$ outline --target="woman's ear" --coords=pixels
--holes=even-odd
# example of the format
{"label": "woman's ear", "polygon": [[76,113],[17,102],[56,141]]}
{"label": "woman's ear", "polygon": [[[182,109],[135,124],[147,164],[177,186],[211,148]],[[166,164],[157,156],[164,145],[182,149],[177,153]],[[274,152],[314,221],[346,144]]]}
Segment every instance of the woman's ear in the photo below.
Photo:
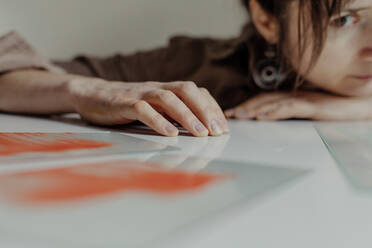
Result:
{"label": "woman's ear", "polygon": [[250,17],[256,28],[259,32],[265,39],[268,43],[272,44],[276,44],[278,41],[279,37],[279,33],[277,20],[263,9],[261,5],[256,1],[258,0],[250,0],[250,11],[251,15]]}

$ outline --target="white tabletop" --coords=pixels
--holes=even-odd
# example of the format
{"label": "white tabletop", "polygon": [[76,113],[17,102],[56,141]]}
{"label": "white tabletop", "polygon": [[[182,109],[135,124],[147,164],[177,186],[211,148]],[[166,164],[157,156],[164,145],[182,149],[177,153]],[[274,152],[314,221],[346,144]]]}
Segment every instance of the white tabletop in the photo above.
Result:
{"label": "white tabletop", "polygon": [[[314,127],[314,123],[305,121],[265,122],[237,121],[230,121],[231,134],[220,137],[198,138],[187,136],[181,136],[174,138],[168,138],[155,135],[128,134],[135,137],[178,147],[179,151],[174,152],[180,160],[185,159],[189,156],[205,157],[207,159],[217,158],[236,161],[258,162],[262,164],[268,164],[272,166],[298,168],[311,171],[307,175],[284,187],[256,198],[228,218],[217,220],[206,228],[200,227],[193,232],[178,235],[161,245],[161,247],[198,247],[202,248],[211,247],[263,247],[267,248],[330,247],[344,248],[357,247],[371,247],[372,243],[372,194],[361,193],[353,188],[331,156]],[[78,121],[65,121],[34,117],[29,117],[0,114],[0,132],[88,132],[107,131],[108,129],[98,128],[86,125]],[[16,241],[0,236],[0,247],[23,247],[21,239]],[[34,247],[44,247],[39,244]],[[29,239],[27,243],[30,248]]]}

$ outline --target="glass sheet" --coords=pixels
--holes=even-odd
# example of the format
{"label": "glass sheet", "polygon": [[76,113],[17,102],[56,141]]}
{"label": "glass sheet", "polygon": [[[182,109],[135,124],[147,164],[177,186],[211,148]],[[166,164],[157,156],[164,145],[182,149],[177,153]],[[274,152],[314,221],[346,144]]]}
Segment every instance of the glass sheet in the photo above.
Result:
{"label": "glass sheet", "polygon": [[349,178],[353,185],[363,189],[372,190],[372,122],[356,122],[354,123],[324,123],[316,124],[316,128],[324,142],[327,146],[330,152],[345,174]]}

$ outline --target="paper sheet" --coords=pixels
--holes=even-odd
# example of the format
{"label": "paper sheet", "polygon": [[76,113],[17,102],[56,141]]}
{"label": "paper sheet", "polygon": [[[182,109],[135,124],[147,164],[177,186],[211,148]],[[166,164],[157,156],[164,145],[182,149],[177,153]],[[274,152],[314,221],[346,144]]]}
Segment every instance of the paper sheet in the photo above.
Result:
{"label": "paper sheet", "polygon": [[42,161],[66,161],[70,159],[96,157],[101,157],[115,155],[139,153],[158,151],[177,150],[177,148],[168,146],[158,143],[141,139],[118,133],[0,133],[0,167],[16,163],[26,163]]}
{"label": "paper sheet", "polygon": [[[40,240],[50,240],[56,243],[81,247],[136,247],[154,243],[170,237],[176,232],[180,232],[188,227],[217,217],[222,218],[227,212],[232,211],[239,205],[249,205],[250,201],[257,203],[259,196],[270,191],[291,180],[305,174],[305,171],[254,164],[217,160],[207,160],[200,158],[191,158],[178,167],[160,161],[172,161],[172,156],[163,155],[151,161],[122,160],[83,164],[73,164],[66,166],[37,170],[7,173],[0,173],[0,231],[12,237]],[[192,164],[198,160],[197,170]],[[200,161],[207,162],[200,167]]]}

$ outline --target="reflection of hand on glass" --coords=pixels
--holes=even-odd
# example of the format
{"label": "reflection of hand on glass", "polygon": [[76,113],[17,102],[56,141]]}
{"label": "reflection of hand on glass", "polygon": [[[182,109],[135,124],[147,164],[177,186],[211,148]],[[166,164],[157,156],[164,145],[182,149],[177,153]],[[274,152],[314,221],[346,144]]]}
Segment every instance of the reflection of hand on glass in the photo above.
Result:
{"label": "reflection of hand on glass", "polygon": [[157,154],[147,160],[153,161],[160,162],[167,165],[167,168],[171,168],[175,169],[178,168],[183,169],[194,172],[197,171],[202,170],[207,167],[210,162],[216,159],[221,156],[231,136],[224,135],[219,137],[209,138],[204,139],[199,142],[190,142],[189,146],[187,145],[183,146],[182,153],[184,154],[179,154],[179,152],[162,154]]}

